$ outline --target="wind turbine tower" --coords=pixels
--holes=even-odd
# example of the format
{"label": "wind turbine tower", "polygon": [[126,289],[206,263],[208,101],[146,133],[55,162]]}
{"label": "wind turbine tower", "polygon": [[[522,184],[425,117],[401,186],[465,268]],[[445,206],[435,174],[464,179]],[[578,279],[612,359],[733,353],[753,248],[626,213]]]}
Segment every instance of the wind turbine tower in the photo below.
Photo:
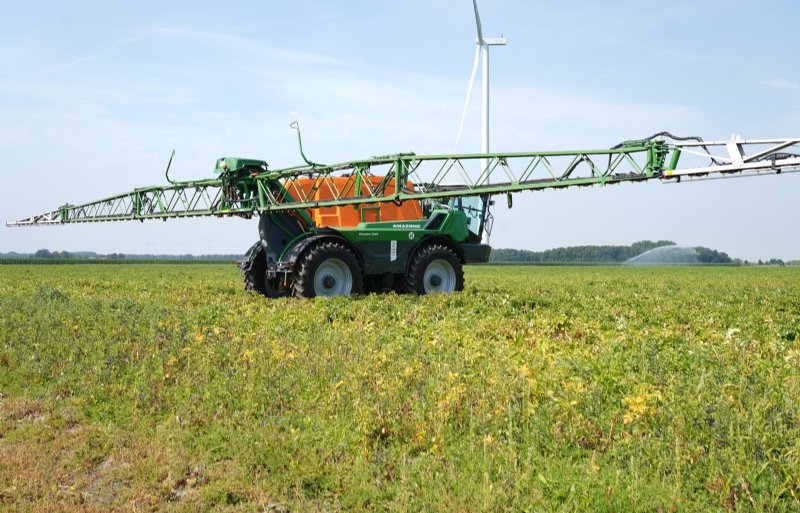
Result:
{"label": "wind turbine tower", "polygon": [[[492,46],[504,46],[508,43],[504,37],[494,38],[483,38],[481,21],[477,4],[477,0],[473,0],[473,4],[475,16],[477,32],[477,42],[482,64],[482,122],[481,153],[489,153],[490,149],[489,124],[490,103],[489,56],[489,48]],[[486,161],[482,161],[485,170]]]}
{"label": "wind turbine tower", "polygon": [[[457,147],[460,140],[479,62],[482,63],[482,78],[481,153],[488,154],[490,150],[490,96],[489,63],[489,50],[491,46],[504,46],[508,43],[504,37],[494,38],[484,38],[481,21],[477,4],[477,0],[473,0],[473,4],[477,33],[477,46],[463,111],[455,146]],[[480,159],[481,173],[485,172],[488,165],[488,159]],[[489,244],[489,234],[485,227],[482,237],[482,243]]]}

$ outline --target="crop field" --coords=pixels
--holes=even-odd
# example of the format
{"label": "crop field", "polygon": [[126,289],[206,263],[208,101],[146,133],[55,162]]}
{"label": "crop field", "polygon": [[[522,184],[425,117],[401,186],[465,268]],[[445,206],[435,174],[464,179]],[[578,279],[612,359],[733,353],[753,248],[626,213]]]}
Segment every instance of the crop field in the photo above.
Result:
{"label": "crop field", "polygon": [[389,295],[309,300],[269,300],[245,293],[234,265],[149,265],[0,266],[0,511],[458,511],[679,511],[800,511],[800,268],[467,267],[466,290],[458,294],[420,297]]}

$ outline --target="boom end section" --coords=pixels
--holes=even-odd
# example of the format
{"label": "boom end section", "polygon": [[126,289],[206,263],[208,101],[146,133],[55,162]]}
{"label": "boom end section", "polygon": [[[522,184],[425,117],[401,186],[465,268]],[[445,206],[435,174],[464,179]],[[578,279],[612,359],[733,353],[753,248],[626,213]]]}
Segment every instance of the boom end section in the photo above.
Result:
{"label": "boom end section", "polygon": [[[665,179],[675,179],[679,181],[681,177],[705,179],[711,175],[716,178],[771,174],[800,172],[800,138],[745,140],[735,134],[729,141],[680,141],[674,144],[673,160],[663,177]],[[681,168],[676,165],[681,155],[691,155],[695,158],[710,159],[710,164]]]}
{"label": "boom end section", "polygon": [[47,212],[16,221],[6,222],[6,227],[19,227],[42,226],[59,225],[64,224],[64,216],[61,214],[64,208],[60,208],[53,211]]}

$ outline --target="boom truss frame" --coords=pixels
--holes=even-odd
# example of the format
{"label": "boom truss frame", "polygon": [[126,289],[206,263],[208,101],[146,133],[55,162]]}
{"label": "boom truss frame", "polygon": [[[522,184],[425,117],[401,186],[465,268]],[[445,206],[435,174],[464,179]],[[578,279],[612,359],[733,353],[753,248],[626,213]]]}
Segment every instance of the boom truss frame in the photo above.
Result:
{"label": "boom truss frame", "polygon": [[[300,210],[351,205],[355,206],[414,200],[444,200],[448,198],[652,180],[679,181],[683,178],[736,176],[800,171],[800,138],[784,139],[742,140],[735,135],[730,141],[668,143],[661,139],[629,141],[611,149],[567,151],[440,155],[397,154],[331,165],[309,165],[276,170],[245,168],[225,171],[216,179],[175,182],[170,185],[146,187],[80,205],[65,205],[55,210],[6,224],[10,226],[41,226],[86,222],[119,221],[209,216],[230,216],[249,217],[262,212]],[[711,164],[677,168],[682,155],[688,155]],[[312,179],[311,186],[301,184],[300,179]],[[382,176],[377,185],[371,176]]]}

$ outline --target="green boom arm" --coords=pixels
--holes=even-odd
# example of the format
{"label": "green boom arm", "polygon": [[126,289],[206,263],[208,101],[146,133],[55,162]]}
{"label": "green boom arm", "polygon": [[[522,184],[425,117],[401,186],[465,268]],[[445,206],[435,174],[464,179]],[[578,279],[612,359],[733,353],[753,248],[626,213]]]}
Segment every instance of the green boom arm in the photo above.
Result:
{"label": "green boom arm", "polygon": [[[139,188],[130,192],[79,205],[65,205],[55,210],[7,224],[11,226],[35,226],[87,222],[157,219],[205,216],[232,216],[249,217],[259,212],[312,209],[323,207],[381,203],[510,193],[531,190],[597,185],[657,179],[678,181],[687,178],[790,172],[800,170],[800,154],[786,152],[793,149],[800,152],[800,139],[707,142],[697,141],[668,143],[662,139],[650,139],[624,142],[613,149],[570,151],[440,155],[397,154],[331,165],[311,164],[270,171],[262,161],[235,159],[219,159],[234,163],[233,168],[222,167],[217,179],[173,182],[169,185]],[[680,169],[677,164],[688,156],[701,164]],[[314,178],[313,187],[302,187],[293,179]],[[383,177],[379,183],[366,179],[370,175]],[[317,200],[319,190],[332,199]]]}

